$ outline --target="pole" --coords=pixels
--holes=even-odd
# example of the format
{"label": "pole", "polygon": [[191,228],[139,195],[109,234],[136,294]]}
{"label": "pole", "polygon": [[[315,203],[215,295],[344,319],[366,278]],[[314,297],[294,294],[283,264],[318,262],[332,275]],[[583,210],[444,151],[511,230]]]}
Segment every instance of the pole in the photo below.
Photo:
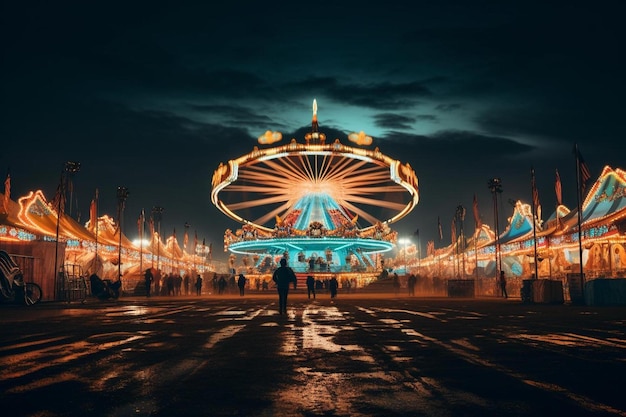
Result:
{"label": "pole", "polygon": [[119,235],[118,256],[118,280],[120,280],[122,275],[121,270],[121,261],[122,239],[122,224],[123,226],[122,216],[124,211],[125,201],[129,193],[127,187],[119,186],[117,190],[118,206],[118,231]]}
{"label": "pole", "polygon": [[[58,282],[59,278],[58,254],[59,250],[60,219],[61,214],[62,198],[64,191],[64,181],[65,171],[66,170],[62,171],[59,185],[58,206],[56,207],[57,211],[56,233],[55,244],[55,257],[54,272],[55,292],[59,289],[60,283]],[[58,293],[56,299],[59,295]]]}
{"label": "pole", "polygon": [[57,217],[55,247],[55,258],[54,271],[55,293],[59,286],[59,267],[58,263],[59,249],[60,221],[61,213],[63,210],[63,202],[65,194],[65,183],[67,179],[68,173],[77,173],[80,169],[80,163],[78,162],[67,161],[61,174],[58,196]]}
{"label": "pole", "polygon": [[583,236],[582,229],[582,206],[581,171],[581,166],[580,155],[577,144],[575,144],[576,165],[577,203],[577,218],[578,236],[579,258],[579,270],[581,282],[582,289],[582,293],[584,296],[584,281],[583,258],[583,253],[582,240]]}
{"label": "pole", "polygon": [[157,271],[160,271],[160,252],[161,230],[161,224],[162,214],[164,210],[162,207],[152,207],[152,216],[153,222],[157,222],[157,233],[158,237],[157,242]]}
{"label": "pole", "polygon": [[474,237],[474,241],[475,261],[475,278],[477,281],[478,277],[478,246],[477,248],[478,242],[478,238],[480,234],[480,228],[476,228]]}
{"label": "pole", "polygon": [[99,229],[98,212],[99,200],[98,202],[99,196],[99,192],[97,188],[96,187],[95,198],[95,204],[96,208],[95,213],[95,248],[94,265],[94,269],[93,274],[97,274],[98,270],[98,266],[97,262],[98,258],[98,239]]}
{"label": "pole", "polygon": [[533,230],[534,252],[534,265],[535,273],[534,275],[535,279],[539,279],[538,270],[537,246],[536,227],[538,222],[537,213],[538,209],[537,205],[538,201],[536,185],[535,173],[534,168],[531,167],[531,186],[532,208]]}
{"label": "pole", "polygon": [[495,239],[494,243],[495,249],[495,277],[497,281],[499,274],[499,272],[502,269],[499,244],[500,246],[499,237],[499,222],[497,194],[502,193],[502,183],[500,178],[493,178],[488,182],[488,186],[493,196],[494,223],[495,231]]}

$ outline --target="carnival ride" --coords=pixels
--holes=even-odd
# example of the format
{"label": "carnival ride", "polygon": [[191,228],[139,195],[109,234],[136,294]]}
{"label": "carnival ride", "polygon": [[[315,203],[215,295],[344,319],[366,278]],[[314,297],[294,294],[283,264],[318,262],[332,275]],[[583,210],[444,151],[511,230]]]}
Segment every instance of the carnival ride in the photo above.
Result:
{"label": "carnival ride", "polygon": [[408,163],[404,164],[383,154],[378,147],[372,150],[360,147],[370,145],[373,139],[363,132],[349,134],[348,139],[359,147],[345,145],[338,138],[327,144],[325,134],[319,131],[317,119],[317,102],[313,101],[312,129],[301,143],[292,138],[289,144],[272,146],[283,138],[281,133],[268,131],[259,138],[259,144],[268,147],[255,147],[251,152],[219,165],[213,174],[211,199],[214,205],[227,216],[240,223],[242,227],[234,232],[227,228],[224,237],[224,251],[230,251],[230,265],[234,270],[237,255],[241,255],[241,265],[244,269],[262,272],[273,270],[281,257],[289,257],[291,266],[297,271],[353,272],[379,269],[383,254],[393,249],[398,235],[389,226],[407,215],[418,202],[418,182],[414,171]]}

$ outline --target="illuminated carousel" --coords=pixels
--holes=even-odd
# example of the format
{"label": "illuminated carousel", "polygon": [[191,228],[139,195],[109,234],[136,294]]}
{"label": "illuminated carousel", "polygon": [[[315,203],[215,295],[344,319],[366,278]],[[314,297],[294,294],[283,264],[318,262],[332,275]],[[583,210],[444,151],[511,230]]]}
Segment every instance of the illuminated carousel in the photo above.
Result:
{"label": "illuminated carousel", "polygon": [[213,174],[211,200],[219,210],[242,225],[238,230],[227,229],[224,236],[224,250],[230,252],[230,267],[251,273],[263,273],[273,271],[281,257],[287,257],[290,265],[297,272],[352,272],[375,271],[383,264],[384,254],[394,248],[397,235],[389,226],[407,215],[419,201],[417,176],[409,164],[403,164],[381,153],[379,149],[365,149],[373,140],[362,132],[349,134],[347,139],[357,146],[347,146],[337,139],[327,144],[325,133],[319,132],[317,118],[317,103],[313,101],[312,131],[305,135],[303,143],[292,139],[289,144],[274,146],[283,139],[281,133],[268,131],[258,139],[259,144],[251,152],[218,167]]}

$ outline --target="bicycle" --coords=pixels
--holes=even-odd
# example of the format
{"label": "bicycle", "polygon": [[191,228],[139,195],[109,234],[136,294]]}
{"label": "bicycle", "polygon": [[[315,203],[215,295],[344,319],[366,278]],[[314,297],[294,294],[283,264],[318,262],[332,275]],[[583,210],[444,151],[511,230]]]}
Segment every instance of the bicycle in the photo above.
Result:
{"label": "bicycle", "polygon": [[13,302],[17,300],[23,301],[24,305],[30,306],[36,304],[42,300],[42,290],[40,286],[33,282],[25,282],[22,271],[17,264],[6,251],[0,251],[0,296],[4,302]]}

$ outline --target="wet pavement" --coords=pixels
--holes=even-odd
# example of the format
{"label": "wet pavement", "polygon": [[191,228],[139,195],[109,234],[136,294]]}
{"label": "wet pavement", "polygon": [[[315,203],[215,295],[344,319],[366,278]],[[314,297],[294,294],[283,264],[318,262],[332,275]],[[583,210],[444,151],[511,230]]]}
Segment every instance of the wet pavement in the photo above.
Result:
{"label": "wet pavement", "polygon": [[408,297],[379,294],[341,294],[334,300],[321,293],[314,302],[301,293],[289,295],[288,315],[278,315],[275,293],[228,296],[129,298],[103,302],[91,299],[85,304],[45,303],[30,308],[1,304],[0,373],[0,397],[5,409],[10,403],[13,415],[46,417],[59,416],[461,416],[626,416],[626,307],[522,304],[519,299],[464,299]]}

